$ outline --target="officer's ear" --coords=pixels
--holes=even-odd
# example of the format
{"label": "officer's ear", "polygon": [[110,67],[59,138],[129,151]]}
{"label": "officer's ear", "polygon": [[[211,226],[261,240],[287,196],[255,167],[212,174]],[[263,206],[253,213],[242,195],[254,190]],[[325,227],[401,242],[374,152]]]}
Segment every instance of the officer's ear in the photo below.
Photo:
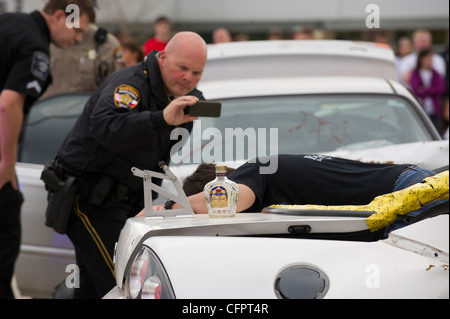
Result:
{"label": "officer's ear", "polygon": [[166,59],[167,55],[168,54],[164,51],[161,51],[158,58],[159,61],[164,61]]}
{"label": "officer's ear", "polygon": [[165,51],[161,51],[158,57],[158,63],[161,69],[162,65],[163,67],[164,61],[165,61],[167,57],[167,53]]}
{"label": "officer's ear", "polygon": [[66,22],[66,18],[67,18],[66,14],[63,10],[59,9],[61,10],[57,10],[51,15],[53,22],[57,25],[61,26],[64,25]]}

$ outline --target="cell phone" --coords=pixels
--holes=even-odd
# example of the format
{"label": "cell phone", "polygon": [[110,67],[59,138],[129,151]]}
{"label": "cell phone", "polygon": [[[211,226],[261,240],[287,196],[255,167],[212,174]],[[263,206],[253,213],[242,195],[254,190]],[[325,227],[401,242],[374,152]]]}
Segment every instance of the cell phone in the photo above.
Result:
{"label": "cell phone", "polygon": [[194,105],[190,106],[189,113],[189,115],[197,117],[220,117],[221,111],[221,103],[216,101],[199,101]]}

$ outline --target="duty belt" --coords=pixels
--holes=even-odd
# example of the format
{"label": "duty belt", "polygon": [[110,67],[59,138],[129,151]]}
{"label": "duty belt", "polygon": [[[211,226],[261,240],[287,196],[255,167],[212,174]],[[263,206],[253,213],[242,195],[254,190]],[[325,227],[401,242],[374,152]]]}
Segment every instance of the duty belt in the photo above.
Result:
{"label": "duty belt", "polygon": [[132,205],[136,202],[136,198],[131,190],[125,185],[116,181],[107,175],[92,175],[84,174],[70,168],[59,159],[55,161],[57,163],[57,167],[61,167],[61,171],[65,175],[76,177],[79,183],[78,191],[81,200],[85,200],[94,205],[102,205],[107,199],[116,204],[121,203]]}

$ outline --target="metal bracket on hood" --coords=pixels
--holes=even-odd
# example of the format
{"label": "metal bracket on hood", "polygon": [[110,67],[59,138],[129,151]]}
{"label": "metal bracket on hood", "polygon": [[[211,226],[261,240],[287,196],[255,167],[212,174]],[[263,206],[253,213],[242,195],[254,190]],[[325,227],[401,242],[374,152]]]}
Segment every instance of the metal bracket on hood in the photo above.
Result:
{"label": "metal bracket on hood", "polygon": [[[141,170],[135,167],[131,169],[134,175],[143,178],[144,188],[145,217],[154,217],[158,216],[165,217],[173,217],[182,215],[185,216],[194,216],[193,210],[183,190],[179,179],[175,176],[164,162],[159,163],[160,168],[164,170],[164,174],[162,173],[146,170]],[[153,207],[152,190],[183,206],[181,209],[159,210],[154,210]],[[166,179],[172,182],[176,190],[177,194],[174,194],[153,183],[152,178]]]}

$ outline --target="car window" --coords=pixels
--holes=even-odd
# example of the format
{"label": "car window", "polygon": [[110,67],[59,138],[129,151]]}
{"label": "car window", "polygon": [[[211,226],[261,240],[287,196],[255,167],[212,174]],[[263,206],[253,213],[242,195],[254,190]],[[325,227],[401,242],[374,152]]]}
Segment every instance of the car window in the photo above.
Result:
{"label": "car window", "polygon": [[357,150],[404,143],[433,140],[431,134],[424,125],[415,108],[405,99],[398,96],[386,95],[314,95],[265,97],[222,100],[222,113],[220,118],[201,118],[196,121],[189,141],[182,149],[173,149],[172,163],[176,164],[185,163],[197,163],[201,152],[201,161],[211,161],[246,160],[259,156],[274,154],[298,154],[328,152],[339,150]]}
{"label": "car window", "polygon": [[73,126],[89,97],[89,94],[72,94],[52,97],[41,101],[35,104],[31,109],[27,118],[20,147],[19,161],[24,163],[45,164],[45,162],[54,158],[62,142]]}

